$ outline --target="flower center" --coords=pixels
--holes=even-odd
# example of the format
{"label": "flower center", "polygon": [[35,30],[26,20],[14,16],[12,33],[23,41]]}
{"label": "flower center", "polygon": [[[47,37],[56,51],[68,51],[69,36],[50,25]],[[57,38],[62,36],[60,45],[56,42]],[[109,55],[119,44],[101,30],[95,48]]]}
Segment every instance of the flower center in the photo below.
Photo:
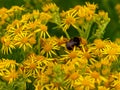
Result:
{"label": "flower center", "polygon": [[52,48],[52,46],[48,44],[47,44],[42,48],[46,51],[44,52],[49,52]]}
{"label": "flower center", "polygon": [[95,71],[91,73],[91,76],[96,79],[99,78],[99,73]]}
{"label": "flower center", "polygon": [[91,58],[91,54],[87,52],[85,52],[84,55],[84,57],[88,59]]}
{"label": "flower center", "polygon": [[95,40],[95,42],[94,42],[97,48],[99,49],[103,48],[105,44],[104,43],[102,40],[98,39],[99,40]]}
{"label": "flower center", "polygon": [[69,55],[69,57],[73,59],[73,58],[77,57],[77,56],[76,52],[71,52]]}
{"label": "flower center", "polygon": [[67,24],[69,25],[75,23],[75,19],[73,17],[69,16],[68,18],[67,16],[66,23]]}
{"label": "flower center", "polygon": [[112,49],[108,51],[109,56],[110,55],[114,55],[117,54],[117,50],[116,49]]}
{"label": "flower center", "polygon": [[40,26],[40,27],[42,31],[46,32],[47,30],[47,26],[43,25]]}
{"label": "flower center", "polygon": [[28,42],[28,38],[26,37],[25,37],[20,41],[23,43],[27,43]]}
{"label": "flower center", "polygon": [[31,69],[35,69],[36,68],[36,64],[35,63],[31,63],[30,66]]}
{"label": "flower center", "polygon": [[75,79],[79,78],[79,74],[76,72],[74,73],[69,77],[73,80],[77,80]]}

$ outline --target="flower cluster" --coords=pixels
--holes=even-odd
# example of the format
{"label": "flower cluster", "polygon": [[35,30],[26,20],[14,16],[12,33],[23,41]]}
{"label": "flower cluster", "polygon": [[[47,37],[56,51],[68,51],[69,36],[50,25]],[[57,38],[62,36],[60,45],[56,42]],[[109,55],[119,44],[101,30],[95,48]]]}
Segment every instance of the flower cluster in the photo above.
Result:
{"label": "flower cluster", "polygon": [[[51,3],[47,4],[42,7],[42,11],[36,10],[31,11],[26,13],[26,9],[22,7],[14,6],[10,9],[2,8],[0,10],[1,15],[0,16],[1,31],[0,35],[1,41],[0,43],[1,47],[1,54],[8,56],[7,58],[0,58],[0,86],[0,90],[16,90],[27,90],[25,89],[34,90],[120,90],[120,75],[119,71],[120,71],[119,67],[120,63],[119,58],[120,60],[120,44],[118,39],[114,42],[108,39],[102,40],[101,37],[103,36],[106,25],[109,23],[110,19],[107,12],[101,11],[95,12],[98,6],[94,4],[91,4],[87,2],[85,6],[78,5],[74,7],[69,10],[60,12],[58,7],[55,3]],[[71,36],[68,33],[72,26],[79,34],[78,39],[79,37],[79,45],[72,45],[77,42],[69,42],[71,40]],[[66,35],[62,35],[59,37],[56,35],[51,35],[49,31],[54,29],[49,28],[49,24],[57,25],[53,28],[58,29],[58,28]],[[9,59],[9,56],[13,54],[14,52],[17,57],[18,55],[17,60]],[[70,50],[66,47],[68,42],[71,46],[73,48]],[[20,53],[25,56],[23,57],[19,57]],[[23,60],[19,62],[20,58]],[[93,34],[91,36],[90,32]]]}

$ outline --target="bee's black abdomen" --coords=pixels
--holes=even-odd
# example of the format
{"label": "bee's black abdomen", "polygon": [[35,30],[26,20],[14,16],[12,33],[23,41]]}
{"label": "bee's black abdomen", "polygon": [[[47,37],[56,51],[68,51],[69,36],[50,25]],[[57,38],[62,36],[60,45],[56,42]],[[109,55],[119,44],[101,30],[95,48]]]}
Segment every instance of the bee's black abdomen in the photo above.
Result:
{"label": "bee's black abdomen", "polygon": [[80,43],[80,38],[76,37],[75,37],[71,39],[70,38],[69,42],[66,43],[66,48],[69,50],[73,50],[74,46],[75,46],[79,47]]}
{"label": "bee's black abdomen", "polygon": [[80,44],[80,38],[76,37],[74,37],[73,40],[74,41],[76,46],[79,46]]}
{"label": "bee's black abdomen", "polygon": [[72,41],[70,41],[66,43],[66,47],[68,50],[72,50],[74,46],[75,43]]}

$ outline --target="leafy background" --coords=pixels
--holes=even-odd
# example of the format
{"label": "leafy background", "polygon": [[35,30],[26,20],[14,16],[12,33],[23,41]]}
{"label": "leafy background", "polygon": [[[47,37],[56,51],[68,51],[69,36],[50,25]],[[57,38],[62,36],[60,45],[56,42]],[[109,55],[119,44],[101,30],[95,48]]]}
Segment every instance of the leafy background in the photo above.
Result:
{"label": "leafy background", "polygon": [[[120,0],[52,0],[54,2],[60,7],[60,10],[67,10],[75,6],[76,5],[81,4],[79,5],[85,4],[86,1],[89,2],[93,3],[98,4],[99,8],[97,9],[102,10],[106,10],[104,11],[108,12],[109,16],[111,19],[111,20],[106,29],[106,31],[104,35],[104,38],[108,38],[112,40],[115,40],[116,38],[120,38],[120,26],[119,19],[117,13],[115,9],[115,6],[118,4],[120,4]],[[9,8],[13,6],[13,5],[24,6],[28,8],[29,9],[40,9],[41,5],[44,4],[43,1],[45,2],[45,1],[47,2],[51,0],[1,0],[0,1],[0,7],[4,7]]]}

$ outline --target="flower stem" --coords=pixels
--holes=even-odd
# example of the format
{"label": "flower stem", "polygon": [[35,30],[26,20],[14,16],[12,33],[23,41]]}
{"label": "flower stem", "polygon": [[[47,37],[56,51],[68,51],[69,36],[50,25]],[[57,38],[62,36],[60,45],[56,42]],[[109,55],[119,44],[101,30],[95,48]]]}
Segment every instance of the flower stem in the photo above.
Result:
{"label": "flower stem", "polygon": [[70,37],[68,33],[66,32],[68,31],[64,31],[64,33],[65,33],[67,38],[70,39]]}

